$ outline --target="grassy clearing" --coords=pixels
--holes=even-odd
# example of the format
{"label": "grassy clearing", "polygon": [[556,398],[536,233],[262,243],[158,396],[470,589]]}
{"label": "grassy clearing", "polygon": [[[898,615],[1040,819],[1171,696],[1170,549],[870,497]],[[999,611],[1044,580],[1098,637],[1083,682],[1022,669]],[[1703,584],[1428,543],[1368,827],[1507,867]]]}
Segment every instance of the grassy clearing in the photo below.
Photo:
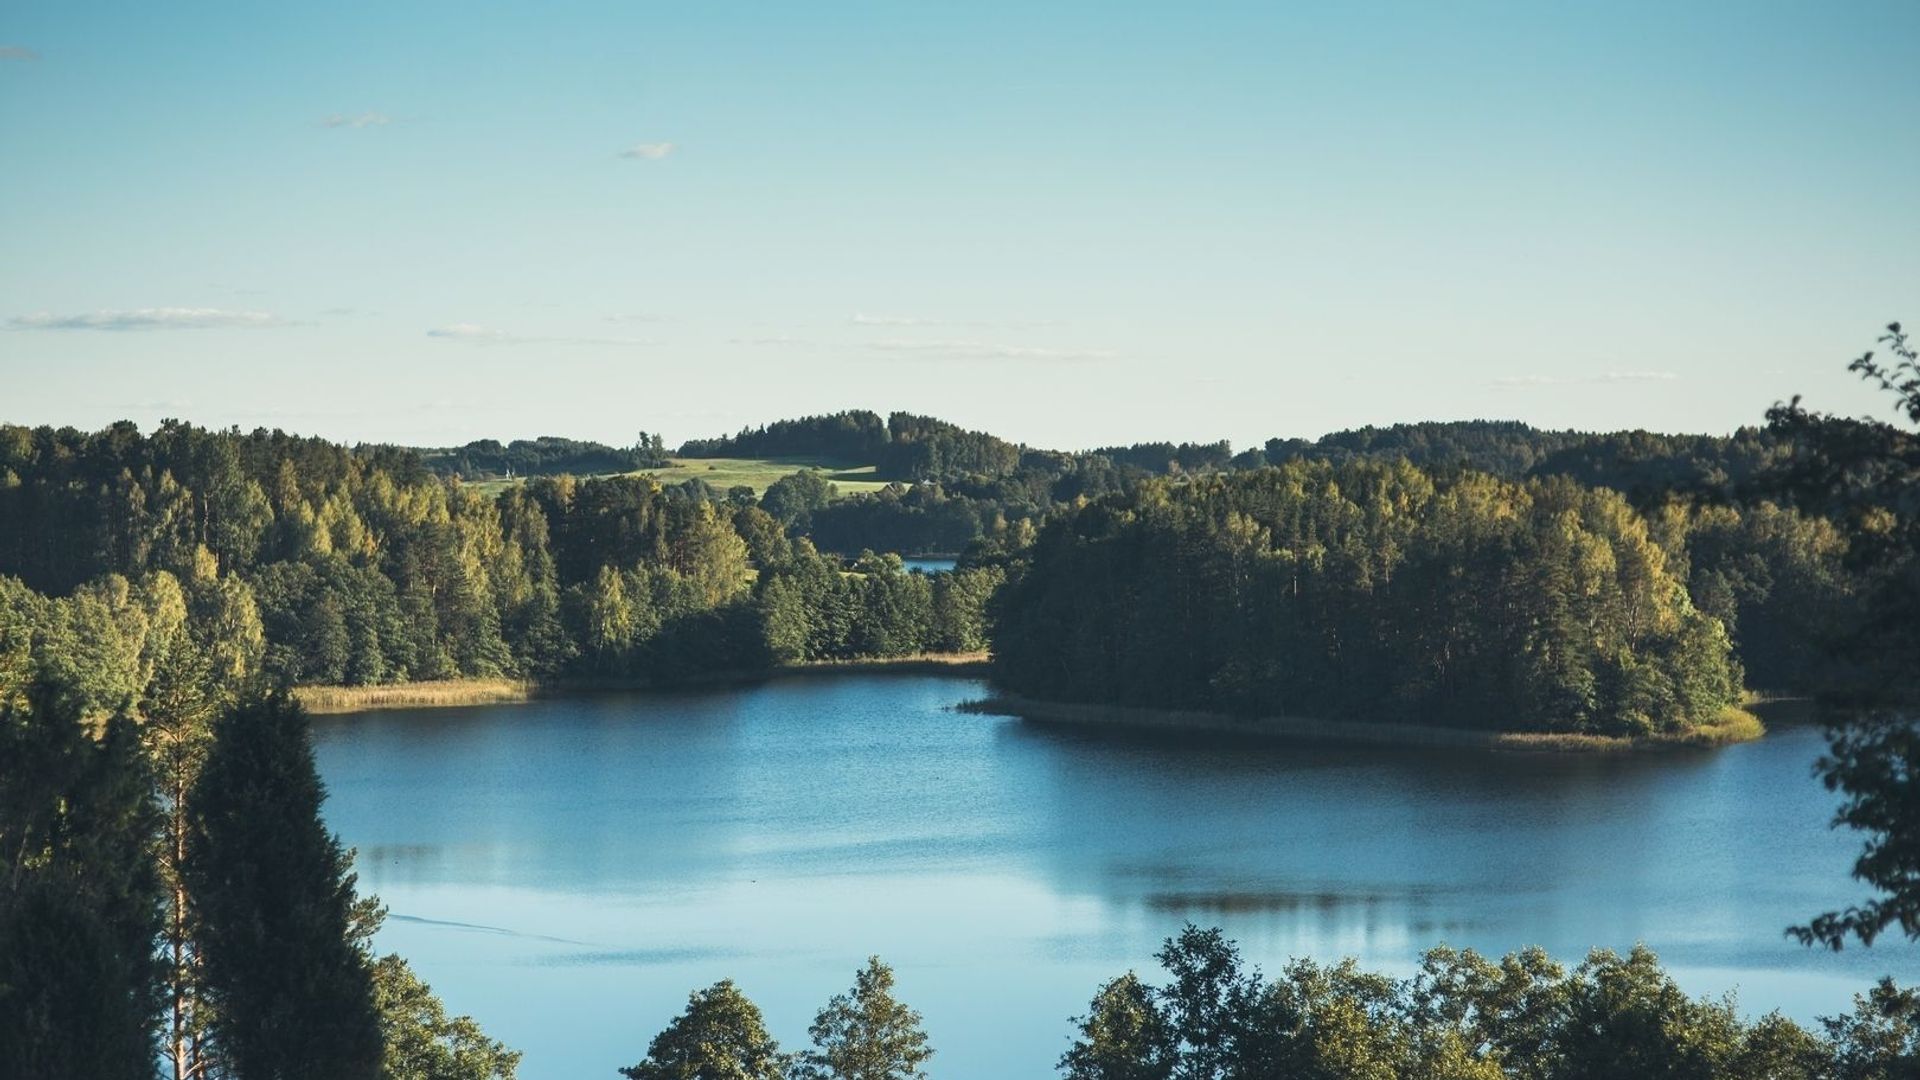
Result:
{"label": "grassy clearing", "polygon": [[[875,477],[876,466],[846,464],[799,458],[752,459],[738,458],[675,458],[666,468],[643,470],[630,475],[650,475],[666,486],[683,482],[699,478],[722,492],[733,486],[750,486],[758,495],[774,482],[802,469],[815,468],[822,470],[843,494],[878,491],[887,484]],[[509,480],[503,478],[471,482],[468,487],[487,494],[495,494],[511,485],[522,483],[524,478]]]}
{"label": "grassy clearing", "polygon": [[843,494],[878,491],[887,485],[875,477],[876,465],[847,465],[800,458],[763,459],[719,458],[704,459],[673,458],[668,468],[647,471],[667,485],[698,478],[722,491],[733,486],[749,486],[759,493],[774,482],[802,469],[820,468]]}
{"label": "grassy clearing", "polygon": [[518,680],[474,678],[365,686],[311,686],[294,689],[294,695],[312,714],[330,714],[369,711],[377,709],[464,706],[528,701],[534,689],[532,684]]}

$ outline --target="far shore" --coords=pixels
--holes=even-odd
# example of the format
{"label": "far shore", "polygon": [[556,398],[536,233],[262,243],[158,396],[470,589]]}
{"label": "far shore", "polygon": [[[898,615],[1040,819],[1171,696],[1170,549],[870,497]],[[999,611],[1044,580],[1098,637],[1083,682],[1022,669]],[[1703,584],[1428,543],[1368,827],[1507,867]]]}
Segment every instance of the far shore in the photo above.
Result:
{"label": "far shore", "polygon": [[959,708],[968,712],[1012,716],[1039,723],[1129,728],[1143,730],[1202,732],[1305,741],[1538,752],[1623,752],[1726,745],[1761,738],[1767,730],[1760,718],[1746,708],[1728,708],[1716,722],[1683,734],[1635,738],[1568,733],[1486,731],[1416,724],[1331,721],[1312,717],[1236,715],[1216,712],[1045,701],[998,693],[985,699],[963,703]]}
{"label": "far shore", "polygon": [[677,689],[702,686],[747,685],[781,677],[867,673],[900,675],[935,674],[963,677],[985,677],[988,671],[986,652],[922,654],[898,657],[791,663],[762,669],[713,672],[677,679],[601,678],[573,678],[545,681],[498,678],[469,678],[358,686],[322,685],[296,687],[292,693],[312,715],[339,715],[389,709],[409,709],[507,704],[574,694],[616,691]]}
{"label": "far shore", "polygon": [[[1015,717],[1036,723],[1227,734],[1259,738],[1358,744],[1532,752],[1634,752],[1722,746],[1761,738],[1768,730],[1759,713],[1790,724],[1809,710],[1804,699],[1749,695],[1745,707],[1727,708],[1716,722],[1683,734],[1634,737],[1544,732],[1500,732],[1403,723],[1343,722],[1299,716],[1253,716],[1205,711],[1049,701],[999,693],[955,706],[961,712]],[[901,657],[791,663],[764,669],[711,672],[676,679],[576,678],[549,681],[473,678],[359,686],[316,685],[295,688],[294,695],[313,715],[343,715],[381,710],[494,705],[584,694],[752,685],[777,678],[851,674],[936,675],[984,679],[991,673],[987,652],[921,654]]]}

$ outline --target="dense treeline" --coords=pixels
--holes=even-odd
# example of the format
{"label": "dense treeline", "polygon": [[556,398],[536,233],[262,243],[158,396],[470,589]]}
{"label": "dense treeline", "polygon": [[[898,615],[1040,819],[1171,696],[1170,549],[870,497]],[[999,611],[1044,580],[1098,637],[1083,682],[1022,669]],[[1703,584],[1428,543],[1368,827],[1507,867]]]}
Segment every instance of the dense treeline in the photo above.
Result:
{"label": "dense treeline", "polygon": [[882,479],[913,481],[969,476],[996,477],[1012,472],[1020,464],[1021,448],[982,432],[970,431],[944,421],[899,411],[882,420],[875,412],[858,410],[782,421],[717,438],[691,440],[681,445],[680,454],[689,457],[815,458],[846,464],[875,464]]}
{"label": "dense treeline", "polygon": [[1315,440],[1270,438],[1263,446],[1234,454],[1230,444],[1150,442],[1070,453],[1013,448],[992,438],[920,417],[854,411],[766,425],[729,437],[689,441],[681,451],[692,456],[742,455],[805,458],[849,464],[877,463],[879,476],[911,486],[833,501],[832,512],[816,517],[815,541],[822,549],[852,554],[863,548],[952,552],[1012,521],[1037,521],[1083,499],[1122,491],[1143,479],[1254,469],[1297,461],[1406,461],[1436,471],[1473,470],[1513,480],[1562,476],[1618,491],[1648,512],[1675,498],[1747,503],[1775,494],[1769,482],[1792,448],[1770,428],[1744,428],[1730,436],[1668,435],[1640,431],[1605,433],[1542,430],[1514,421],[1428,422],[1334,432]]}
{"label": "dense treeline", "polygon": [[1117,465],[1155,474],[1214,471],[1230,467],[1234,457],[1229,443],[1224,440],[1207,444],[1155,442],[1099,448],[1091,451],[1089,456],[1104,458]]}
{"label": "dense treeline", "polygon": [[[1272,978],[1248,966],[1221,932],[1189,926],[1156,954],[1168,978],[1157,986],[1130,972],[1100,986],[1056,1068],[1066,1080],[1692,1080],[1893,1080],[1920,1072],[1920,995],[1885,980],[1855,1000],[1851,1014],[1822,1018],[1812,1030],[1776,1012],[1744,1020],[1732,998],[1693,998],[1678,987],[1644,946],[1624,955],[1597,949],[1571,970],[1535,948],[1494,959],[1442,946],[1427,951],[1413,977],[1401,979],[1364,971],[1352,960],[1329,964],[1297,959]],[[920,1016],[892,996],[893,971],[874,957],[859,974],[852,992],[832,999],[810,1028],[816,1049],[797,1055],[781,1052],[757,1006],[729,979],[690,995],[688,1007],[652,1040],[646,1059],[619,1072],[635,1080],[723,1076],[770,1080],[913,1080],[932,1053]]]}
{"label": "dense treeline", "polygon": [[1516,421],[1479,420],[1460,422],[1419,422],[1353,429],[1330,433],[1316,440],[1274,438],[1234,459],[1236,466],[1244,468],[1307,459],[1343,463],[1357,459],[1407,460],[1423,467],[1464,467],[1511,479],[1525,477],[1549,455],[1594,437],[1581,432],[1540,430]]}
{"label": "dense treeline", "polygon": [[831,492],[813,473],[776,484],[759,501],[693,484],[666,488],[646,476],[537,477],[490,497],[432,474],[411,454],[387,448],[351,449],[276,433],[213,432],[170,422],[148,437],[126,424],[88,435],[70,430],[0,428],[0,576],[0,615],[45,645],[46,664],[81,669],[95,707],[108,712],[125,700],[142,651],[140,626],[177,606],[204,609],[218,639],[204,643],[209,655],[244,652],[279,682],[366,684],[463,676],[676,678],[715,670],[754,670],[780,659],[893,655],[985,641],[982,604],[979,579],[934,585],[885,560],[869,560],[832,599],[837,613],[801,639],[785,615],[793,592],[780,581],[841,578],[842,563],[793,535]]}
{"label": "dense treeline", "polygon": [[1608,486],[1644,507],[1674,495],[1731,497],[1752,494],[1758,479],[1790,451],[1789,445],[1768,428],[1746,427],[1729,436],[1659,434],[1642,430],[1605,433],[1541,430],[1519,422],[1478,420],[1458,422],[1424,422],[1332,432],[1316,440],[1271,439],[1262,447],[1235,456],[1233,466],[1244,469],[1307,459],[1343,463],[1358,460],[1403,460],[1431,469],[1470,469],[1509,479],[1565,475],[1589,486]]}
{"label": "dense treeline", "polygon": [[[672,678],[779,662],[980,647],[990,635],[977,595],[998,583],[970,563],[955,583],[918,582],[883,560],[857,561],[860,551],[1006,550],[1014,580],[1041,523],[1093,536],[1121,516],[1146,516],[1094,548],[1132,551],[1119,565],[1066,571],[1060,544],[1041,544],[1036,576],[1007,597],[1004,669],[1015,687],[1084,699],[1435,719],[1441,700],[1457,721],[1627,732],[1698,722],[1737,673],[1712,655],[1716,619],[1759,685],[1786,690],[1850,675],[1807,644],[1842,620],[1854,583],[1847,532],[1769,503],[1639,498],[1640,525],[1582,525],[1571,539],[1553,540],[1555,514],[1627,522],[1635,510],[1542,470],[1582,446],[1580,469],[1606,476],[1724,478],[1728,493],[1779,454],[1768,440],[1545,436],[1515,424],[1417,425],[1348,439],[1344,465],[1303,458],[1282,467],[1220,469],[1227,445],[1147,446],[1083,455],[1023,452],[1010,472],[908,484],[843,498],[821,472],[802,471],[754,493],[659,484],[644,476],[533,478],[490,497],[434,474],[417,455],[387,447],[349,448],[274,432],[211,432],[170,421],[148,436],[124,423],[100,432],[0,427],[0,571],[63,604],[29,602],[18,587],[0,587],[0,599],[39,626],[71,615],[73,649],[108,647],[103,618],[171,579],[186,604],[223,607],[232,637],[216,647],[259,651],[267,674],[284,682],[367,684],[463,676]],[[769,427],[759,437],[924,444],[947,426],[854,413]],[[1650,540],[1663,571],[1625,608],[1582,592],[1596,526],[1611,557],[1637,566]],[[1518,453],[1537,435],[1525,482],[1489,481],[1458,464]],[[1494,585],[1499,574],[1515,604],[1458,614],[1448,601]],[[1414,469],[1378,457],[1382,447],[1453,463]],[[825,588],[844,568],[821,551],[856,559],[859,587]],[[122,633],[117,663],[92,665],[94,680],[125,669],[132,639]],[[1277,484],[1306,502],[1290,510],[1257,492]],[[1066,621],[1069,633],[1029,632],[1046,618]],[[796,637],[795,603],[810,607],[805,638]],[[1271,604],[1276,574],[1288,581],[1288,603]],[[1087,573],[1127,578],[1114,588],[1087,583]],[[1182,520],[1147,521],[1162,502]],[[1262,553],[1246,526],[1269,533]],[[1215,599],[1238,606],[1214,619]]]}
{"label": "dense treeline", "polygon": [[485,1037],[470,1018],[452,1018],[398,956],[374,957],[369,941],[383,914],[376,900],[357,895],[348,855],[325,829],[305,716],[290,700],[261,690],[259,625],[248,623],[227,580],[204,575],[183,583],[159,569],[134,586],[115,576],[84,586],[69,597],[48,600],[13,582],[0,613],[0,923],[0,1041],[12,1076],[147,1079],[160,1067],[175,1080],[511,1080],[520,1055]]}
{"label": "dense treeline", "polygon": [[660,435],[642,431],[632,447],[618,448],[595,442],[548,436],[502,444],[496,440],[478,440],[459,447],[423,449],[417,451],[426,465],[436,473],[470,480],[503,477],[567,474],[584,475],[628,472],[665,466],[670,463]]}
{"label": "dense treeline", "polygon": [[1920,1071],[1920,995],[1885,982],[1856,999],[1852,1014],[1824,1019],[1811,1031],[1776,1012],[1745,1022],[1731,999],[1694,999],[1679,989],[1643,946],[1624,956],[1599,949],[1570,971],[1536,949],[1511,954],[1498,961],[1444,947],[1429,950],[1413,978],[1399,979],[1365,972],[1350,960],[1333,965],[1297,959],[1272,979],[1247,968],[1221,932],[1189,927],[1157,954],[1169,980],[1156,987],[1129,973],[1102,986],[1079,1023],[1080,1035],[1058,1064],[1067,1080],[1261,1080],[1278,1077],[1337,1080],[1758,1080],[1890,1080]]}
{"label": "dense treeline", "polygon": [[1714,721],[1740,697],[1740,670],[1722,624],[1697,610],[1646,523],[1619,495],[1558,480],[1511,483],[1472,472],[1435,476],[1406,465],[1300,463],[1174,485],[1160,480],[1088,506],[1043,531],[1029,567],[1000,600],[995,673],[1010,688],[1038,697],[1263,713],[1614,735],[1674,733]]}

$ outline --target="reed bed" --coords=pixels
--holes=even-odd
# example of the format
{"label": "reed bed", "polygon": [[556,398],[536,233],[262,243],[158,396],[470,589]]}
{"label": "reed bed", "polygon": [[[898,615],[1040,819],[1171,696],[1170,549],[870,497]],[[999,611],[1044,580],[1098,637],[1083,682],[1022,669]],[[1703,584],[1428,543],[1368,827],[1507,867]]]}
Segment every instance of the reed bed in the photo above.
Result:
{"label": "reed bed", "polygon": [[362,686],[308,686],[295,689],[293,694],[312,714],[348,713],[393,708],[448,707],[508,703],[528,700],[534,692],[533,684],[524,681],[496,678],[473,678]]}

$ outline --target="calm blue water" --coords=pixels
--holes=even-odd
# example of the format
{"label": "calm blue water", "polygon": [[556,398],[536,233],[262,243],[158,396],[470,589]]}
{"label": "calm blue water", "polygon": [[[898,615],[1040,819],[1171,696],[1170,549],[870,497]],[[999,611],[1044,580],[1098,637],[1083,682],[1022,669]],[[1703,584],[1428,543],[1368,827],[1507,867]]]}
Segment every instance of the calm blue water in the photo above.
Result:
{"label": "calm blue water", "polygon": [[1825,828],[1833,800],[1809,775],[1820,735],[1800,728],[1724,751],[1624,757],[1572,757],[1286,746],[1053,728],[947,711],[984,687],[952,678],[850,675],[681,694],[601,696],[482,708],[384,712],[315,722],[330,824],[359,852],[360,883],[392,908],[379,945],[404,953],[450,1005],[525,1053],[525,1080],[607,1076],[636,1061],[692,989],[731,976],[760,1004],[784,1045],[801,1047],[811,1016],[871,952],[895,965],[902,998],[923,1012],[936,1049],[933,1075],[958,1080],[1047,1075],[1097,984],[1132,967],[1149,971],[1152,951],[1185,920],[1222,925],[1268,970],[1294,955],[1356,955],[1372,967],[1406,974],[1420,950],[1442,940],[1497,953],[1536,943],[1575,960],[1590,946],[1650,943],[1692,992],[1738,990],[1748,1012],[1780,1008],[1800,1018],[1840,1010],[1878,974],[1920,977],[1920,950],[1891,946],[1830,956],[1785,942],[1781,927],[1858,896],[1846,873],[1857,842]]}

